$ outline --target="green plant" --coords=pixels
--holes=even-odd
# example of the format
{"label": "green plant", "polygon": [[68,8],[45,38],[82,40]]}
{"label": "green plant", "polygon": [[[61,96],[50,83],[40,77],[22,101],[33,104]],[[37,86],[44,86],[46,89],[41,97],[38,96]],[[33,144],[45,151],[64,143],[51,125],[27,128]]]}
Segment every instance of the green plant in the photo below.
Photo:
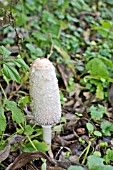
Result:
{"label": "green plant", "polygon": [[102,135],[102,133],[96,130],[94,130],[94,126],[90,123],[87,123],[86,126],[90,134],[92,134],[98,137],[101,137]]}
{"label": "green plant", "polygon": [[99,104],[98,103],[98,108],[92,105],[90,108],[90,114],[92,119],[96,121],[97,120],[101,120],[99,119],[103,118],[103,116],[106,112],[106,108],[103,106]]}
{"label": "green plant", "polygon": [[63,92],[61,90],[60,92],[60,96],[61,104],[64,105],[67,100],[66,97],[65,97]]}
{"label": "green plant", "polygon": [[75,89],[74,82],[74,78],[70,78],[69,81],[69,85],[66,89],[68,93],[69,92],[74,89]]}
{"label": "green plant", "polygon": [[28,66],[21,57],[22,56],[18,55],[17,58],[12,58],[8,56],[12,53],[3,46],[0,46],[0,53],[2,56],[0,63],[0,76],[3,76],[4,79],[8,84],[10,80],[16,81],[17,83],[21,83],[21,80],[22,76],[20,76],[18,70],[14,67],[16,66],[23,72],[23,76],[28,69],[29,71],[29,67]]}
{"label": "green plant", "polygon": [[88,156],[88,160],[87,165],[88,163],[88,168],[91,170],[103,170],[101,169],[108,170],[112,170],[112,166],[108,165],[104,165],[103,161],[104,163],[104,159],[99,157],[100,156],[96,156],[92,155],[90,156]]}
{"label": "green plant", "polygon": [[106,155],[104,157],[106,164],[109,164],[112,160],[113,162],[113,150],[108,148],[106,151]]}
{"label": "green plant", "polygon": [[111,132],[113,132],[113,123],[112,123],[108,121],[104,121],[103,123],[102,121],[100,126],[102,131],[105,136],[111,136]]}
{"label": "green plant", "polygon": [[72,165],[67,169],[70,170],[85,170],[83,167],[79,166],[72,166]]}

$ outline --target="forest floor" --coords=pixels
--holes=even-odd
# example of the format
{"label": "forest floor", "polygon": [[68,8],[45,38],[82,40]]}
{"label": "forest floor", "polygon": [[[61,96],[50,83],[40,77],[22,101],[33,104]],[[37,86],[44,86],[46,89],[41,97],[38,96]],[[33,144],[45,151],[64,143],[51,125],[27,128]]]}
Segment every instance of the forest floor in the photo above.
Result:
{"label": "forest floor", "polygon": [[[16,170],[34,170],[38,169],[45,170],[61,170],[65,169],[72,170],[112,170],[113,162],[113,80],[113,2],[105,0],[96,1],[86,0],[74,0],[70,1],[62,0],[51,1],[45,0],[31,1],[27,0],[23,1],[16,1],[12,0],[10,3],[7,1],[0,1],[0,90],[0,165],[0,170]],[[31,124],[26,115],[31,111],[29,91],[29,68],[32,62],[37,58],[48,57],[53,63],[55,67],[59,85],[62,110],[62,116],[60,122],[52,128],[52,153],[48,153],[48,145],[42,141],[42,130],[40,126],[35,126]]]}

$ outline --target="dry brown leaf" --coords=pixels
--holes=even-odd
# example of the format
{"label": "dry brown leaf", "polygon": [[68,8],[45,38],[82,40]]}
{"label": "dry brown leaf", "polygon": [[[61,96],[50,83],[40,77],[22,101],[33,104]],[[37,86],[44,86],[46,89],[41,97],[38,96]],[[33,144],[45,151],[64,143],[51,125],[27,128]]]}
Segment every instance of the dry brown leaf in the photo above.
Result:
{"label": "dry brown leaf", "polygon": [[6,169],[7,170],[15,170],[22,167],[23,166],[29,162],[33,160],[38,158],[42,158],[46,159],[50,162],[54,164],[56,164],[56,162],[48,157],[47,155],[40,151],[35,151],[31,152],[24,152],[17,157],[14,162],[9,165]]}
{"label": "dry brown leaf", "polygon": [[85,134],[85,130],[86,132],[85,128],[79,128],[76,130],[78,134]]}
{"label": "dry brown leaf", "polygon": [[0,163],[3,161],[9,156],[10,150],[11,147],[9,143],[5,146],[4,150],[1,150],[0,153]]}

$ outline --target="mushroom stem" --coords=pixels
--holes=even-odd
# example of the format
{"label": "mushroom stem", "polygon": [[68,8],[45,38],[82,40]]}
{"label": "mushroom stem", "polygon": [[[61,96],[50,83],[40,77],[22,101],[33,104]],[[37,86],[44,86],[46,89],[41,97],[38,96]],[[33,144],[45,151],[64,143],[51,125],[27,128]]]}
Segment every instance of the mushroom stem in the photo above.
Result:
{"label": "mushroom stem", "polygon": [[51,146],[51,137],[52,139],[51,134],[51,125],[42,125],[43,131],[43,141],[45,141],[48,145],[49,143],[50,148]]}

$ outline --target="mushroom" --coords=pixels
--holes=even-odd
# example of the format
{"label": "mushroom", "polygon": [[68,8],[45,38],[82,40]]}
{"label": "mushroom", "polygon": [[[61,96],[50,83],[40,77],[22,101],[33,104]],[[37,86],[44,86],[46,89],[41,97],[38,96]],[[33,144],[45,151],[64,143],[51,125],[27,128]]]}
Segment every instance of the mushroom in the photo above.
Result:
{"label": "mushroom", "polygon": [[51,147],[51,127],[57,123],[59,122],[61,115],[61,108],[60,97],[59,92],[58,81],[56,77],[55,68],[52,63],[48,59],[44,58],[38,58],[32,63],[30,71],[30,94],[32,102],[31,101],[32,109],[32,116],[33,116],[35,120],[35,124],[42,126],[43,130],[43,140],[49,144]]}

